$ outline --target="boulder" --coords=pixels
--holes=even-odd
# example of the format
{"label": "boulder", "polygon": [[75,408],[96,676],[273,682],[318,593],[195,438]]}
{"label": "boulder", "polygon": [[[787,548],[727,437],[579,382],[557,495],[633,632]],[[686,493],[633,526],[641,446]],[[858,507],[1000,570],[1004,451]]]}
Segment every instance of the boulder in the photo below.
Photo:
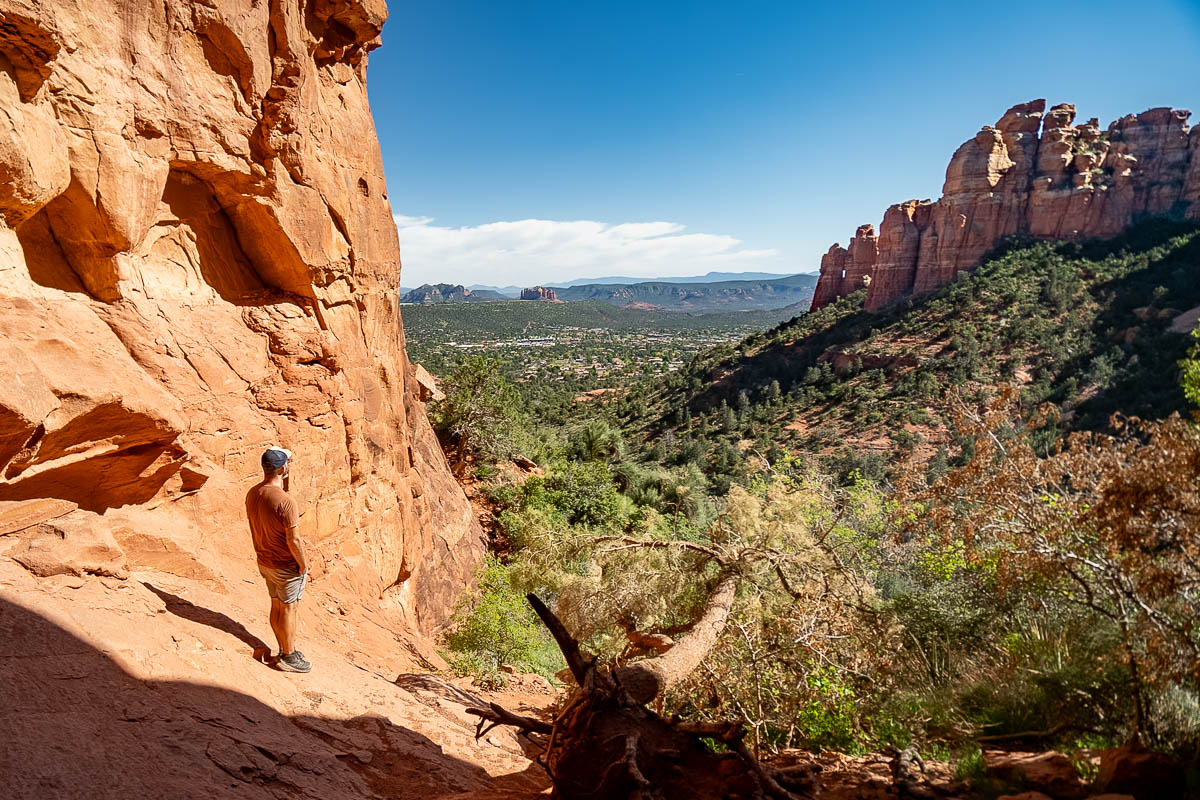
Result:
{"label": "boulder", "polygon": [[1166,755],[1153,752],[1136,742],[1101,751],[1099,771],[1095,783],[1100,790],[1108,793],[1131,794],[1139,799],[1152,797],[1146,791],[1152,787],[1154,800],[1170,800],[1183,797],[1186,789],[1186,773],[1181,765]]}
{"label": "boulder", "polygon": [[431,374],[420,364],[414,364],[414,379],[418,387],[420,399],[424,402],[438,401],[444,399],[447,395],[441,390],[436,378]]}
{"label": "boulder", "polygon": [[65,516],[39,524],[21,534],[16,545],[6,554],[33,574],[43,578],[58,575],[86,576],[90,575],[116,577],[123,580],[129,576],[127,559],[102,518],[97,515],[76,510]]}
{"label": "boulder", "polygon": [[989,774],[1009,783],[1028,787],[1033,790],[1047,794],[1058,800],[1071,800],[1084,797],[1086,790],[1074,765],[1067,756],[1059,752],[1029,753],[998,751],[984,751],[984,758]]}

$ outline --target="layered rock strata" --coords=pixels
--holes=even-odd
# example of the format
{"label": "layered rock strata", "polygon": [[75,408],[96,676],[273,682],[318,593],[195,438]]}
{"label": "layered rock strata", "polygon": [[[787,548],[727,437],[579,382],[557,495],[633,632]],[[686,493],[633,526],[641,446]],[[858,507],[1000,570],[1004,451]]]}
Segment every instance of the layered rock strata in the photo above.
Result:
{"label": "layered rock strata", "polygon": [[974,267],[985,253],[1006,236],[1017,234],[1068,240],[1116,236],[1139,217],[1177,212],[1200,222],[1200,128],[1188,128],[1189,111],[1159,107],[1115,121],[1102,131],[1096,119],[1075,125],[1075,107],[1066,103],[1047,110],[1043,99],[1011,107],[994,126],[987,126],[957,149],[949,165],[941,199],[935,202],[911,200],[887,209],[877,237],[871,225],[861,226],[847,249],[835,244],[822,259],[818,286],[812,304],[813,310],[866,287],[866,307],[873,310],[910,295],[928,292],[953,280],[959,271]]}
{"label": "layered rock strata", "polygon": [[291,490],[300,502],[316,580],[426,630],[442,622],[482,555],[481,532],[436,443],[406,354],[398,303],[399,251],[365,85],[367,53],[378,44],[386,13],[384,0],[97,0],[84,4],[53,0],[0,0],[0,370],[0,503],[20,517],[19,505],[56,499],[132,568],[170,551],[178,569],[207,576],[217,588],[235,579],[257,580],[241,507],[245,489],[257,479],[259,453],[270,442],[296,451]]}

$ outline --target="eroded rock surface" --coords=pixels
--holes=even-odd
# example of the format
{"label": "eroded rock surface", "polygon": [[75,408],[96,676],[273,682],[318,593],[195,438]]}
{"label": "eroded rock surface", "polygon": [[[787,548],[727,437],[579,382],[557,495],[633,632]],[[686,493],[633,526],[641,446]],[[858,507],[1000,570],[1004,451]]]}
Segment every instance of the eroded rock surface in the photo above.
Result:
{"label": "eroded rock surface", "polygon": [[[297,452],[291,489],[305,510],[300,527],[314,554],[316,583],[342,583],[355,599],[393,614],[398,624],[428,630],[443,621],[482,555],[481,533],[462,492],[452,479],[426,421],[418,383],[406,356],[398,304],[399,252],[365,85],[367,52],[377,46],[386,11],[384,0],[95,0],[0,0],[0,370],[0,501],[62,500],[137,543],[129,567],[163,552],[187,552],[216,586],[255,577],[241,507],[263,446],[275,442]],[[53,572],[36,544],[25,559]]]}
{"label": "eroded rock surface", "polygon": [[[462,708],[434,709],[392,683],[399,672],[444,667],[425,635],[446,619],[483,554],[481,530],[428,425],[415,367],[407,361],[398,303],[399,251],[365,86],[366,54],[377,45],[387,9],[381,0],[0,0],[0,445],[0,657],[8,690],[0,692],[0,793],[7,797],[263,796],[386,797],[540,789],[521,777],[529,765],[512,736],[477,743]],[[300,641],[316,670],[296,681],[261,661],[274,642],[244,515],[243,494],[260,476],[259,453],[272,442],[296,452],[290,490],[298,502],[313,576],[302,607]]]}
{"label": "eroded rock surface", "polygon": [[871,225],[861,226],[847,249],[835,244],[822,259],[813,310],[866,287],[866,308],[874,310],[909,295],[924,293],[950,282],[962,270],[971,268],[1004,237],[1015,234],[1070,240],[1116,236],[1140,216],[1178,213],[1200,222],[1200,128],[1188,128],[1189,111],[1163,107],[1120,118],[1102,130],[1096,118],[1076,125],[1074,105],[1064,104],[1047,109],[1044,99],[1012,106],[994,126],[986,126],[956,151],[948,167],[942,196],[937,202],[912,200],[887,209],[877,237]]}

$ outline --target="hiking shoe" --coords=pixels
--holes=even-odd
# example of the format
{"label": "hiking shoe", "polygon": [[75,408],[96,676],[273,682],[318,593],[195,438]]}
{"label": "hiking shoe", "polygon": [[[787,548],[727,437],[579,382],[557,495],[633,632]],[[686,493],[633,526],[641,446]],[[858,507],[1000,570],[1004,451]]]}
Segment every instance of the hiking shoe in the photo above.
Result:
{"label": "hiking shoe", "polygon": [[310,671],[312,667],[311,663],[305,660],[299,650],[292,653],[281,655],[276,662],[279,669],[290,672],[302,673],[306,673]]}

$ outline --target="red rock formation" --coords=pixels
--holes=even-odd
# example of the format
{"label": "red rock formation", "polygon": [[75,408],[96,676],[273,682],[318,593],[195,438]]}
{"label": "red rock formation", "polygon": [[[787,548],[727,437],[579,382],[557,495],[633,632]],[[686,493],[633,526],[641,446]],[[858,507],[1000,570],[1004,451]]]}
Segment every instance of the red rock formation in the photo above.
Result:
{"label": "red rock formation", "polygon": [[[291,488],[305,510],[300,529],[314,554],[316,584],[339,585],[344,593],[426,629],[442,622],[482,555],[481,532],[430,431],[407,356],[397,301],[400,256],[365,87],[366,61],[387,15],[383,0],[164,1],[98,0],[84,4],[39,0],[1,0],[0,49],[8,68],[0,76],[0,332],[0,369],[0,502],[58,497],[110,530],[132,526],[159,542],[158,551],[204,552],[217,584],[255,576],[241,509],[244,490],[256,479],[261,448],[275,441],[298,453]],[[53,568],[39,549],[31,559],[42,573]]]}
{"label": "red rock formation", "polygon": [[[956,151],[948,167],[942,198],[936,202],[912,201],[891,207],[885,215],[872,259],[861,244],[858,257],[836,245],[822,258],[821,275],[812,305],[814,310],[867,285],[866,307],[872,310],[909,295],[928,292],[953,280],[959,271],[971,268],[1006,235],[1023,234],[1047,238],[1079,239],[1116,236],[1140,216],[1180,212],[1200,222],[1200,134],[1186,126],[1190,111],[1159,107],[1115,121],[1103,132],[1095,119],[1076,126],[1074,106],[1063,104],[1046,111],[1043,99],[1010,108],[994,126],[985,127]],[[865,225],[856,234],[854,243],[862,238]]]}
{"label": "red rock formation", "polygon": [[557,302],[558,298],[554,289],[540,286],[536,286],[531,288],[526,288],[522,290],[520,300],[533,300]]}
{"label": "red rock formation", "polygon": [[1190,219],[1200,221],[1200,126],[1193,126],[1189,135],[1189,169],[1185,184],[1182,202],[1189,204],[1187,213]]}
{"label": "red rock formation", "polygon": [[[834,244],[822,259],[820,275],[814,296],[813,308],[818,308],[837,298],[869,286],[878,253],[877,242],[873,226],[867,223],[859,227],[847,250]],[[819,304],[816,298],[823,298]]]}
{"label": "red rock formation", "polygon": [[838,298],[850,293],[845,290],[844,283],[848,251],[835,242],[822,258],[817,285],[815,289],[812,304],[813,309],[824,307]]}
{"label": "red rock formation", "polygon": [[932,206],[930,202],[913,200],[890,207],[885,214],[881,225],[878,243],[878,254],[868,290],[868,299],[881,296],[897,297],[912,294],[921,242],[921,232],[929,227]]}

